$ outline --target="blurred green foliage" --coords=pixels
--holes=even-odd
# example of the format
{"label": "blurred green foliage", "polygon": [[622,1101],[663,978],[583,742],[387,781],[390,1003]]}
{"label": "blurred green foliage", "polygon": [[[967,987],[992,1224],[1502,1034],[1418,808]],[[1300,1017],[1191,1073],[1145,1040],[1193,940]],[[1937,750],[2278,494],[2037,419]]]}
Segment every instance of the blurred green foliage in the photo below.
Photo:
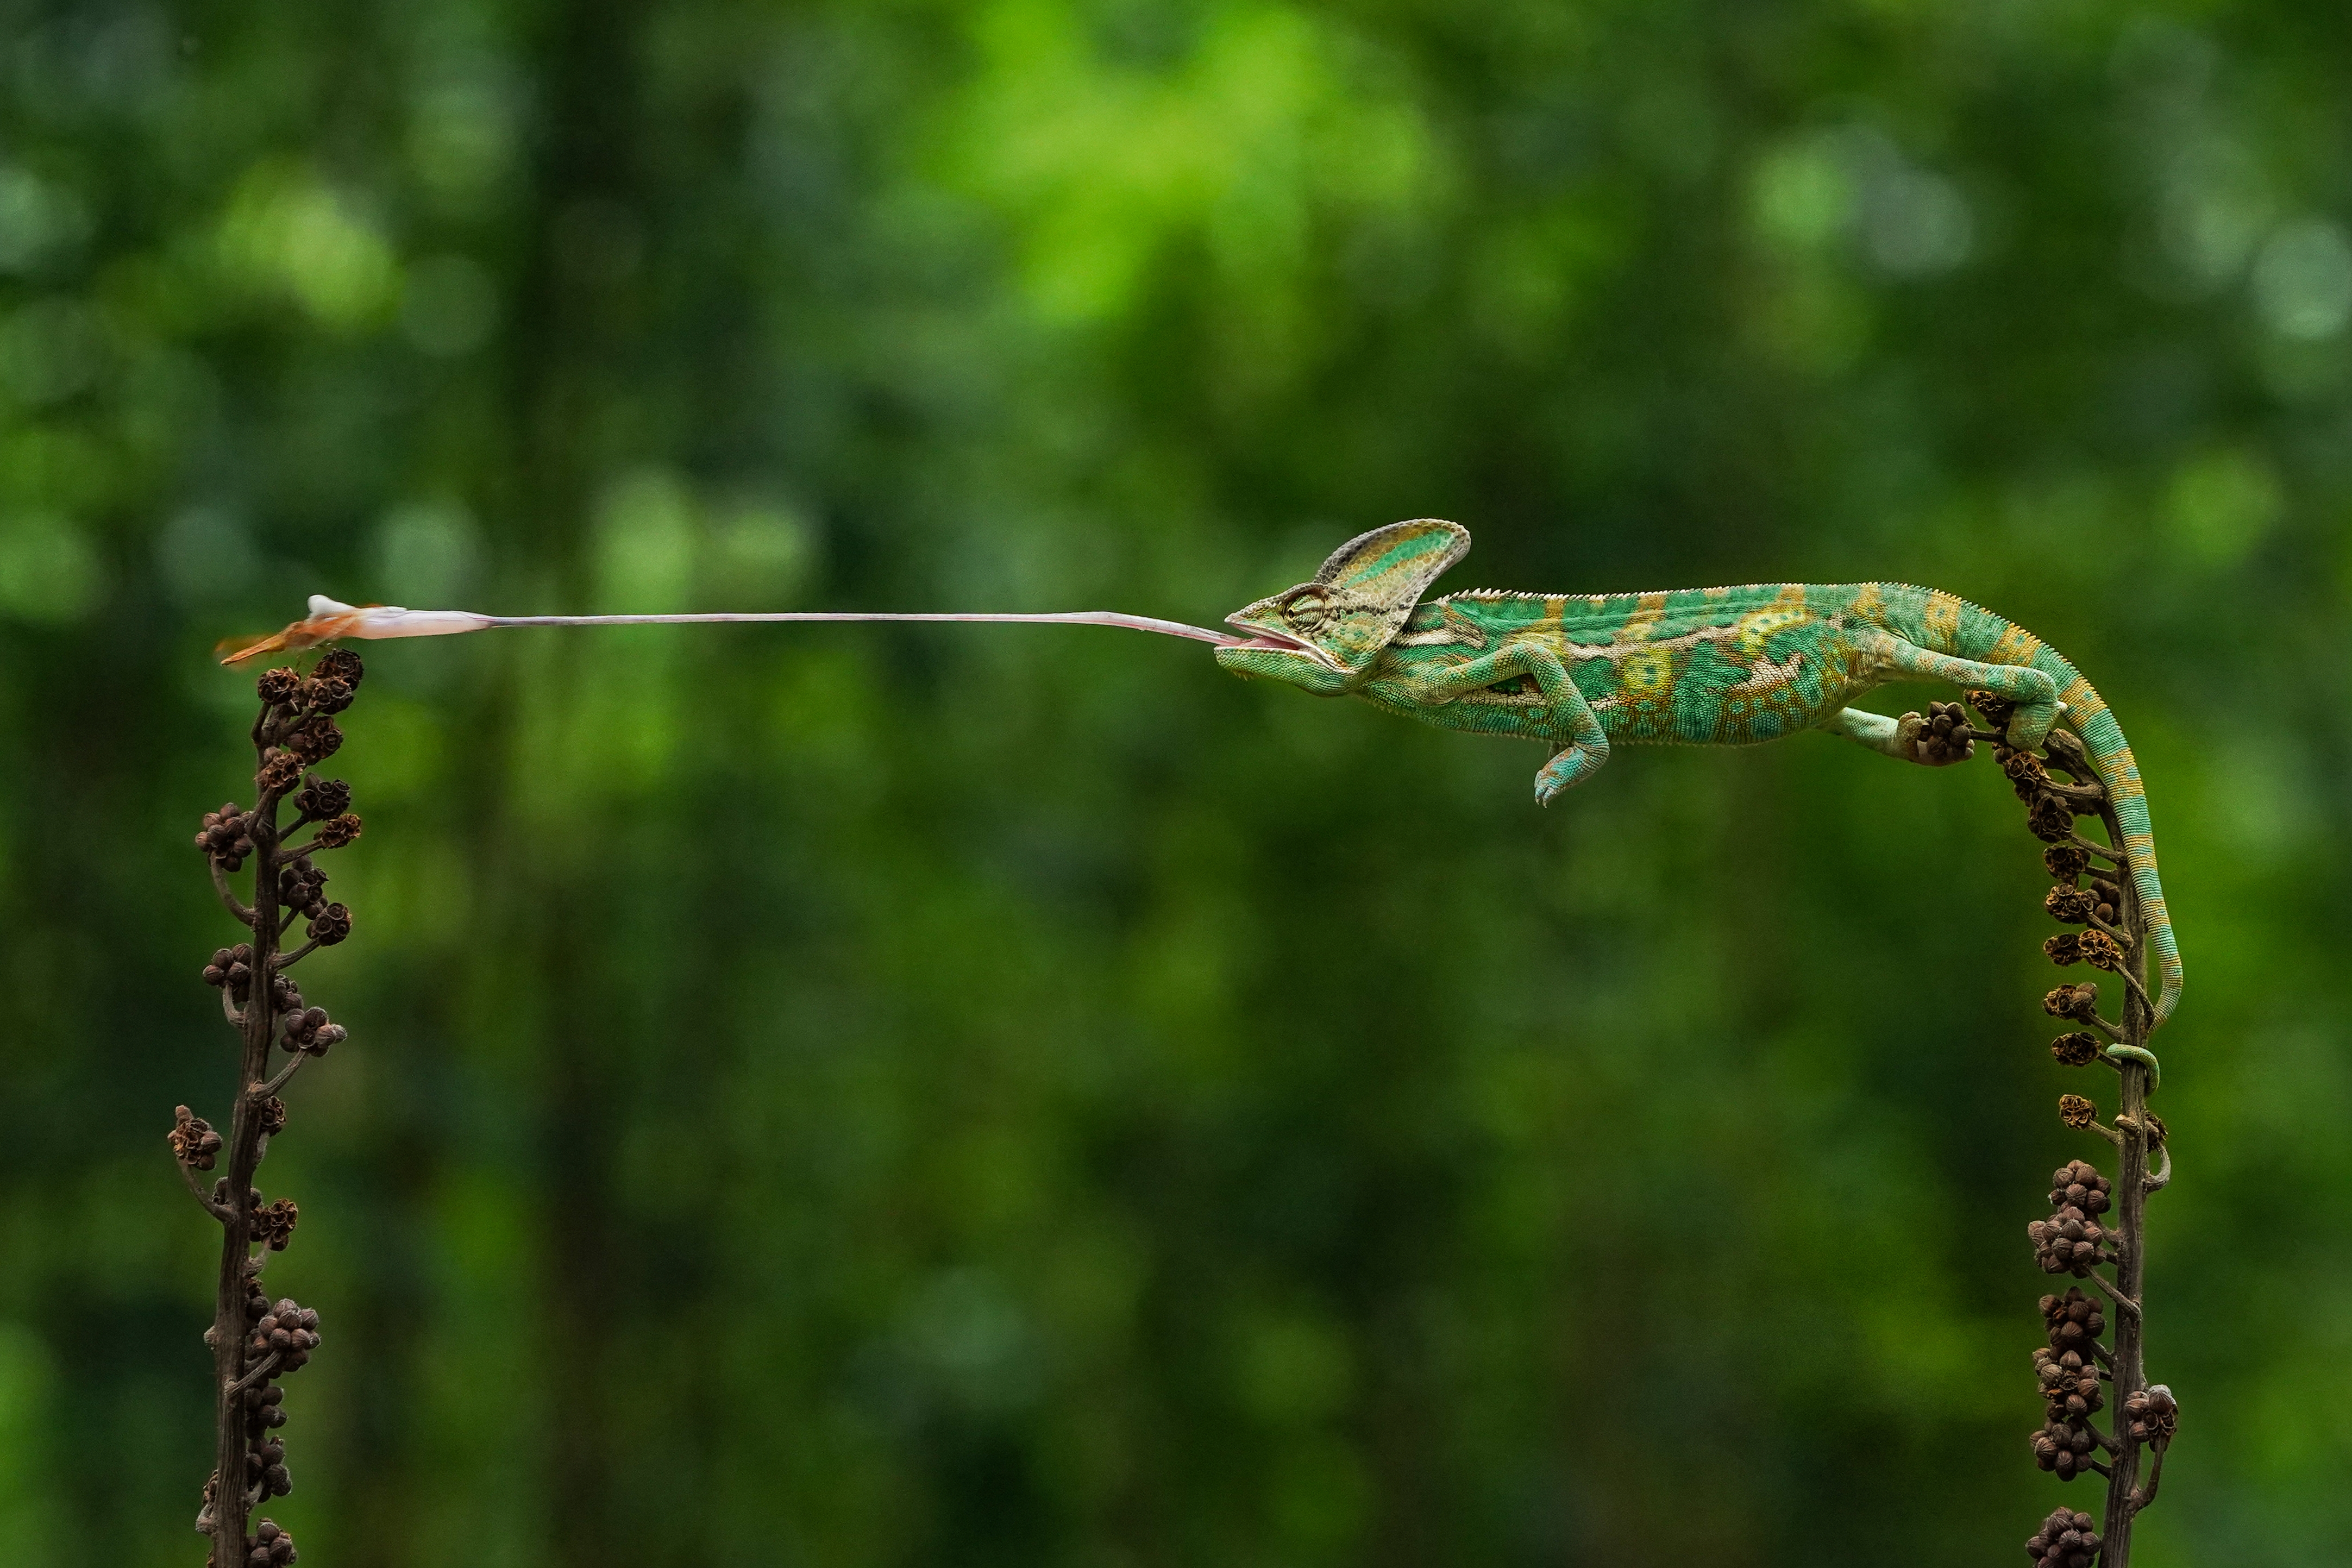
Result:
{"label": "blurred green foliage", "polygon": [[[306,594],[511,612],[682,607],[1118,608],[1210,622],[1383,521],[1453,516],[1479,541],[1451,584],[1580,591],[1877,576],[1937,584],[2019,618],[2080,661],[2118,711],[2147,776],[2189,987],[2163,1044],[2180,1178],[2154,1209],[2151,1364],[2188,1411],[2141,1563],[2307,1564],[2352,1553],[2352,1196],[2342,963],[2352,496],[2352,11],[2313,0],[1251,4],[423,0],[298,6],[89,0],[7,6],[0,89],[0,937],[10,1001],[0,1356],[0,1558],[194,1564],[213,1237],[164,1163],[172,1104],[221,1114],[234,1048],[195,971],[229,932],[187,843],[201,810],[248,792],[249,679],[211,665],[215,639],[290,619]],[[342,756],[369,829],[331,868],[360,931],[303,973],[353,1037],[293,1089],[293,1125],[262,1176],[305,1220],[272,1280],[326,1314],[327,1350],[290,1391],[295,1496],[273,1510],[322,1564],[1495,1564],[2001,1561],[2065,1491],[2030,1466],[2037,1274],[2023,1236],[2053,1165],[2089,1147],[2056,1122],[2033,847],[1985,766],[1935,775],[1814,737],[1748,752],[1630,752],[1549,814],[1529,804],[1537,755],[1221,678],[1197,647],[1083,629],[804,627],[496,637],[376,647]]]}

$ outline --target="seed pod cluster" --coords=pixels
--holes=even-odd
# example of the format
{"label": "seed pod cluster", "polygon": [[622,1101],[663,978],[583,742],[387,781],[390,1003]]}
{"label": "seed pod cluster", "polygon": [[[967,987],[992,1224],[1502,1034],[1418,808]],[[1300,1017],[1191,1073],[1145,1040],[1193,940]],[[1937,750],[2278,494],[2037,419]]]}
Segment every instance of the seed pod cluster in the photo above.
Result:
{"label": "seed pod cluster", "polygon": [[348,1032],[343,1026],[331,1023],[326,1009],[311,1006],[286,1016],[280,1045],[289,1054],[306,1053],[322,1058],[331,1047],[348,1037]]}
{"label": "seed pod cluster", "polygon": [[226,871],[233,873],[241,868],[244,858],[251,854],[255,847],[250,837],[248,818],[231,802],[226,802],[218,811],[205,813],[194,842]]}
{"label": "seed pod cluster", "polygon": [[2055,1172],[2050,1198],[2053,1210],[2049,1219],[2032,1222],[2027,1228],[2041,1267],[2048,1273],[2086,1276],[2095,1266],[2112,1256],[2107,1249],[2108,1234],[2095,1219],[2112,1205],[2109,1180],[2086,1163],[2077,1160]]}
{"label": "seed pod cluster", "polygon": [[2124,1410],[2128,1432],[2133,1438],[2160,1449],[2168,1446],[2178,1430],[2179,1405],[2168,1385],[2158,1384],[2133,1394],[2125,1402]]}
{"label": "seed pod cluster", "polygon": [[299,1208],[292,1199],[281,1198],[254,1210],[251,1220],[251,1233],[254,1240],[274,1251],[283,1251],[289,1244],[299,1220]]}
{"label": "seed pod cluster", "polygon": [[2050,845],[2043,852],[2042,858],[2046,869],[2054,879],[2071,885],[2087,869],[2090,862],[2090,852],[2078,844],[2069,843]]}
{"label": "seed pod cluster", "polygon": [[271,1520],[264,1517],[258,1523],[254,1532],[247,1561],[248,1568],[289,1568],[299,1559],[292,1536]]}
{"label": "seed pod cluster", "polygon": [[[2072,846],[2074,816],[2094,807],[2078,807],[2075,803],[2051,777],[2042,759],[2032,752],[2002,744],[1996,747],[1995,755],[2018,798],[2028,807],[2028,831],[2052,847]],[[2053,731],[2049,749],[2056,755],[2070,738],[2062,739],[2063,731]],[[2083,760],[2069,753],[2070,771],[2078,771]],[[2000,704],[2004,723],[2014,705]],[[1983,694],[1970,693],[1971,703]]]}
{"label": "seed pod cluster", "polygon": [[291,1492],[290,1473],[284,1463],[285,1452],[283,1442],[276,1437],[266,1437],[254,1443],[246,1455],[246,1483],[248,1490],[258,1489],[264,1497],[286,1496]]}
{"label": "seed pod cluster", "polygon": [[2111,973],[2121,973],[2124,963],[2124,953],[2120,946],[2104,931],[2094,929],[2074,934],[2080,959],[2094,968]]}
{"label": "seed pod cluster", "polygon": [[2106,1326],[2099,1303],[2085,1296],[2079,1287],[2071,1287],[2064,1295],[2044,1295],[2040,1301],[2048,1343],[2032,1353],[2039,1391],[2045,1403],[2044,1422],[2030,1439],[2038,1468],[2068,1481],[2087,1470],[2099,1445],[2088,1419],[2105,1404],[2095,1343]]}
{"label": "seed pod cluster", "polygon": [[352,930],[352,914],[347,905],[332,901],[312,915],[306,929],[310,938],[322,946],[336,945],[348,938]]}
{"label": "seed pod cluster", "polygon": [[1990,691],[1979,689],[1967,690],[1964,694],[1965,704],[1979,716],[1985,728],[1996,731],[2004,731],[2015,710],[2015,703]]}
{"label": "seed pod cluster", "polygon": [[2102,1304],[2095,1299],[2085,1295],[2079,1286],[2070,1286],[2063,1294],[2046,1294],[2041,1299],[2040,1307],[2045,1321],[2045,1330],[2050,1349],[2058,1353],[2085,1351],[2104,1334],[2106,1323]]}
{"label": "seed pod cluster", "polygon": [[305,771],[305,758],[291,750],[273,746],[265,753],[256,773],[256,786],[266,795],[275,796],[284,795],[298,784]]}
{"label": "seed pod cluster", "polygon": [[282,903],[307,916],[315,915],[325,908],[323,890],[329,877],[306,856],[299,858],[280,869],[278,879],[279,899]]}
{"label": "seed pod cluster", "polygon": [[194,1170],[211,1171],[224,1142],[221,1135],[203,1118],[194,1117],[187,1106],[176,1106],[174,1127],[166,1137],[176,1158]]}
{"label": "seed pod cluster", "polygon": [[2093,918],[2100,906],[2090,891],[2079,887],[2053,886],[2045,897],[2044,910],[2054,920],[2063,924],[2084,925]]}
{"label": "seed pod cluster", "polygon": [[1974,755],[1974,742],[1969,732],[1970,728],[1965,708],[1959,703],[1930,702],[1925,721],[1919,730],[1915,744],[1920,760],[1932,765],[1945,765],[1968,759]]}
{"label": "seed pod cluster", "polygon": [[2097,985],[2094,981],[2059,985],[2045,994],[2042,1005],[2045,1012],[2053,1016],[2088,1022],[2097,1017]]}
{"label": "seed pod cluster", "polygon": [[314,678],[341,682],[355,691],[363,678],[364,667],[360,656],[350,648],[335,647],[322,653],[313,671]]}
{"label": "seed pod cluster", "polygon": [[2100,1054],[2100,1043],[2097,1037],[2086,1031],[2074,1031],[2053,1037],[2051,1047],[2053,1058],[2063,1066],[2084,1066],[2097,1058]]}
{"label": "seed pod cluster", "polygon": [[330,715],[342,711],[352,704],[355,689],[352,683],[339,679],[330,671],[315,671],[310,679],[301,683],[299,692],[299,705],[314,714]]}
{"label": "seed pod cluster", "polygon": [[340,816],[348,810],[352,800],[351,786],[341,779],[321,779],[312,774],[291,802],[304,820],[320,820]]}
{"label": "seed pod cluster", "polygon": [[282,1376],[302,1367],[321,1341],[318,1332],[319,1316],[315,1310],[302,1308],[290,1298],[281,1300],[257,1319],[247,1352],[256,1363],[274,1352],[280,1357],[272,1375]]}
{"label": "seed pod cluster", "polygon": [[324,761],[341,748],[344,737],[339,726],[325,712],[312,712],[281,731],[281,744],[306,765],[314,765]]}
{"label": "seed pod cluster", "polygon": [[216,988],[226,987],[233,1002],[242,1006],[248,994],[251,972],[250,966],[254,952],[251,943],[238,943],[234,947],[217,948],[202,973],[205,983]]}
{"label": "seed pod cluster", "polygon": [[283,1405],[284,1388],[276,1383],[264,1383],[247,1388],[243,1395],[247,1413],[248,1437],[255,1443],[262,1442],[269,1431],[284,1426],[288,1417]]}
{"label": "seed pod cluster", "polygon": [[2032,1435],[2032,1447],[2038,1468],[2068,1481],[2093,1470],[2097,1442],[2087,1421],[2049,1420]]}
{"label": "seed pod cluster", "polygon": [[2025,1546],[2026,1553],[2042,1568],[2090,1568],[2098,1556],[2103,1541],[2090,1514],[2061,1509],[2053,1512]]}
{"label": "seed pod cluster", "polygon": [[2034,798],[2029,808],[2027,822],[2028,829],[2036,837],[2047,843],[2063,842],[2071,838],[2074,829],[2074,812],[2068,802],[2054,794],[2044,794]]}
{"label": "seed pod cluster", "polygon": [[2051,1422],[2063,1424],[2079,1422],[2104,1406],[2101,1382],[2095,1358],[2087,1359],[2077,1350],[2056,1352],[2045,1347],[2032,1352],[2039,1388],[2046,1403]]}

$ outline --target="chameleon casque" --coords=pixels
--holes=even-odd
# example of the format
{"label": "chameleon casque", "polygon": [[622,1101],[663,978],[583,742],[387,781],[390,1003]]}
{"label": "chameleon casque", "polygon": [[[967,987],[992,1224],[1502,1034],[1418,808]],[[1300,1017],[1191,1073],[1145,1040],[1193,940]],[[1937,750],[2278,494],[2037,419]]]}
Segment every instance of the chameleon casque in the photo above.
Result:
{"label": "chameleon casque", "polygon": [[1613,742],[1748,745],[1817,728],[1842,734],[1889,757],[1937,766],[1918,746],[1919,722],[1863,711],[1849,704],[1889,680],[1928,679],[1986,689],[2015,704],[2007,736],[2018,747],[2038,747],[2058,722],[2079,736],[2112,804],[2161,979],[2153,1023],[2169,1016],[2181,987],[2181,967],[2159,887],[2144,788],[2124,735],[2098,694],[2070,663],[2023,628],[1947,593],[1899,584],[1764,584],[1654,593],[1579,595],[1478,590],[1423,601],[1429,585],[1469,550],[1469,531],[1453,521],[1423,518],[1380,527],[1341,545],[1311,580],[1228,616],[1231,633],[1108,610],[1043,613],[721,612],[515,616],[347,604],[313,595],[310,617],[258,642],[223,645],[225,664],[340,639],[445,636],[505,627],[774,622],[992,622],[1109,625],[1214,643],[1217,663],[1238,675],[1276,679],[1320,696],[1354,696],[1387,711],[1444,727],[1545,742],[1554,752],[1535,781],[1544,805],[1606,763]]}
{"label": "chameleon casque", "polygon": [[1850,706],[1865,692],[1890,680],[1934,680],[1985,689],[2017,704],[2008,735],[2020,747],[2037,747],[2056,722],[2078,734],[2113,803],[2161,979],[2154,1023],[2170,1015],[2181,987],[2182,969],[2160,889],[2144,788],[2125,736],[2097,693],[2070,662],[2019,626],[1944,592],[1899,584],[1763,584],[1665,592],[1580,595],[1475,589],[1423,601],[1422,595],[1470,548],[1469,531],[1452,521],[1424,518],[1377,528],[1340,546],[1310,581],[1256,602],[1226,618],[1244,640],[1216,648],[1217,664],[1241,676],[1279,680],[1316,695],[1356,697],[1383,710],[1446,728],[1544,742],[1555,752],[1534,783],[1544,805],[1603,765],[1616,742],[1749,745],[1814,729],[1831,731],[1890,757],[1922,763],[1916,716],[1907,722]]}

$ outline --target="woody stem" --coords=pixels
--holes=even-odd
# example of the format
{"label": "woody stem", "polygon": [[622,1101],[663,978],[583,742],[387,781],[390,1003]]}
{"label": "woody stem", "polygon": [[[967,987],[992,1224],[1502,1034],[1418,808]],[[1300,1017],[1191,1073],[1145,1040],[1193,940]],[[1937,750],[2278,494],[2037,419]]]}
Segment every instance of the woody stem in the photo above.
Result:
{"label": "woody stem", "polygon": [[[216,1560],[224,1564],[242,1562],[247,1552],[247,1502],[244,1489],[247,1419],[238,1385],[242,1354],[252,1328],[247,1318],[247,1267],[253,1237],[248,1196],[261,1153],[261,1100],[244,1092],[235,1097],[227,1141],[226,1197],[213,1333],[215,1365],[215,1498],[212,1529]],[[266,789],[258,795],[248,830],[254,845],[255,901],[248,917],[252,931],[251,984],[241,1017],[240,1087],[252,1084],[266,1074],[276,1019],[272,967],[279,935],[279,913],[272,868],[278,837],[278,795]],[[262,750],[268,713],[256,725],[257,752]]]}
{"label": "woody stem", "polygon": [[[2126,1058],[2119,1062],[2118,1167],[2114,1185],[2116,1259],[2112,1296],[2131,1308],[2116,1314],[2112,1368],[2112,1397],[2118,1411],[2147,1386],[2144,1364],[2145,1209],[2148,1188],[2147,1093],[2151,1077],[2146,1062]],[[2136,1492],[2144,1445],[2125,1423],[2119,1424],[2103,1524],[2102,1568],[2128,1568]],[[2119,912],[2131,939],[2120,972],[2129,986],[2123,1012],[2124,1045],[2144,1050],[2154,1013],[2140,978],[2146,953],[2146,915],[2132,879],[2118,878],[2125,903]],[[2110,843],[2121,846],[2124,835],[2111,805],[2102,809],[2103,825]]]}

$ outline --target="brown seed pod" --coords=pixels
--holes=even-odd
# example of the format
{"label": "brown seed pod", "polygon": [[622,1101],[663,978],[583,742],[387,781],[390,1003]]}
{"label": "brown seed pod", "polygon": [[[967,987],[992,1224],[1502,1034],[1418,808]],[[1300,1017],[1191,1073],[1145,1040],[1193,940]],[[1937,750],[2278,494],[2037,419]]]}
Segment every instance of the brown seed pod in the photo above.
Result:
{"label": "brown seed pod", "polygon": [[1984,689],[1971,689],[1964,692],[1964,701],[1983,720],[1985,728],[1994,731],[2004,731],[2015,710],[2015,704],[2011,700]]}
{"label": "brown seed pod", "polygon": [[2053,794],[2043,793],[2033,797],[2029,808],[2027,827],[2032,835],[2047,843],[2058,843],[2069,841],[2073,835],[2074,812],[2070,805],[2063,798]]}
{"label": "brown seed pod", "polygon": [[313,764],[324,761],[339,749],[343,740],[342,732],[331,718],[321,712],[307,718],[283,736],[283,743],[289,751],[298,754],[304,763]]}
{"label": "brown seed pod", "polygon": [[318,820],[333,817],[346,811],[351,804],[352,791],[347,782],[338,779],[322,779],[313,776],[309,778],[292,802],[305,817]]}
{"label": "brown seed pod", "polygon": [[2053,1040],[2051,1048],[2053,1058],[2063,1066],[2084,1066],[2097,1058],[2100,1053],[2098,1037],[2086,1031],[2076,1031],[2058,1036]]}
{"label": "brown seed pod", "polygon": [[281,795],[297,784],[304,772],[304,759],[293,751],[273,747],[267,752],[256,776],[257,786],[266,794]]}
{"label": "brown seed pod", "polygon": [[2061,923],[2072,925],[2085,925],[2099,905],[2091,892],[2073,887],[2058,886],[2051,889],[2045,897],[2044,907],[2047,913]]}
{"label": "brown seed pod", "polygon": [[[2087,1021],[2096,1016],[2097,987],[2094,981],[2059,985],[2046,994],[2042,1004],[2046,1013],[2055,1016]],[[2049,943],[2045,943],[2045,952],[2049,952]]]}
{"label": "brown seed pod", "polygon": [[188,1106],[175,1106],[175,1123],[166,1138],[174,1155],[192,1169],[205,1171],[213,1170],[225,1140],[205,1119],[194,1116]]}
{"label": "brown seed pod", "polygon": [[348,907],[339,902],[328,904],[312,917],[307,929],[308,935],[323,946],[336,945],[349,937],[352,928],[352,916]]}
{"label": "brown seed pod", "polygon": [[2072,883],[2087,869],[2090,860],[2089,852],[2077,844],[2068,843],[2050,845],[2043,853],[2043,863],[2051,875],[2062,882]]}
{"label": "brown seed pod", "polygon": [[362,682],[364,668],[362,658],[356,652],[345,647],[328,649],[320,658],[314,671],[316,675],[342,681],[356,689]]}
{"label": "brown seed pod", "polygon": [[2083,961],[2095,968],[2112,973],[2121,972],[2124,961],[2123,950],[2102,931],[2089,930],[2075,934],[2078,954]]}
{"label": "brown seed pod", "polygon": [[2167,1385],[2156,1384],[2133,1394],[2126,1399],[2124,1408],[2129,1431],[2133,1438],[2159,1446],[2167,1445],[2177,1433],[2179,1408],[2177,1402]]}

